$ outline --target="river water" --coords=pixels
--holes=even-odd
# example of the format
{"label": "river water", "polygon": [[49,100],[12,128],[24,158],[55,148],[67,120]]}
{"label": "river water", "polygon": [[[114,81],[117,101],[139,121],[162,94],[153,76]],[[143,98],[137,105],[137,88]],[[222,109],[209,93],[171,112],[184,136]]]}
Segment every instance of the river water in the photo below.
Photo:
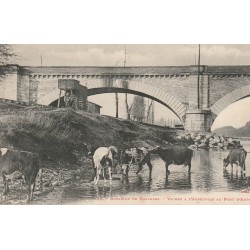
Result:
{"label": "river water", "polygon": [[[152,178],[149,178],[149,170],[146,164],[138,175],[136,173],[138,165],[131,166],[128,179],[121,180],[121,174],[114,174],[114,179],[111,185],[109,181],[105,182],[101,179],[97,185],[94,185],[91,181],[93,174],[92,168],[87,172],[83,179],[71,181],[47,190],[42,195],[36,196],[32,204],[64,204],[87,203],[91,203],[96,200],[117,199],[132,197],[153,197],[188,194],[207,194],[235,192],[239,192],[245,190],[249,190],[250,182],[250,141],[241,141],[246,151],[249,152],[246,161],[246,171],[242,177],[240,169],[236,173],[236,165],[231,173],[231,165],[225,172],[223,169],[223,159],[227,156],[229,151],[225,150],[195,150],[193,155],[191,173],[188,173],[188,167],[172,165],[169,166],[170,174],[166,177],[165,163],[157,156],[152,154],[151,159],[153,165]],[[27,194],[27,190],[24,186],[20,191],[20,188],[15,189],[12,187],[8,196],[0,199],[0,204],[25,204],[25,198]]]}
{"label": "river water", "polygon": [[[57,203],[68,203],[85,201],[87,200],[134,196],[150,196],[157,195],[157,196],[173,194],[188,194],[198,193],[202,194],[206,193],[227,192],[238,192],[248,187],[248,176],[250,176],[250,153],[248,155],[246,162],[246,172],[242,177],[239,166],[238,174],[235,166],[232,173],[231,171],[231,166],[228,166],[226,171],[223,171],[223,160],[229,152],[225,150],[212,150],[194,150],[191,173],[188,173],[187,167],[182,166],[170,165],[169,169],[171,173],[166,177],[165,166],[163,161],[157,156],[152,157],[153,170],[151,180],[149,177],[149,171],[147,166],[145,165],[140,173],[136,176],[137,165],[131,167],[128,179],[120,180],[113,180],[111,185],[108,180],[105,184],[104,181],[100,181],[97,186],[87,181],[84,183],[78,184],[74,184],[64,188],[57,197]],[[250,141],[245,141],[240,143],[242,143],[246,151],[250,152]],[[53,194],[51,198],[53,199]]]}

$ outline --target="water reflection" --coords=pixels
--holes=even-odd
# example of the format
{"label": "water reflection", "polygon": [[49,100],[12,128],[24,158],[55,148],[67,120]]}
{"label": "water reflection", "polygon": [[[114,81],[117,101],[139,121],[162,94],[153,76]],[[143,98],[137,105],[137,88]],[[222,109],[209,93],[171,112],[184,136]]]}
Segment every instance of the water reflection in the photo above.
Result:
{"label": "water reflection", "polygon": [[[165,171],[165,164],[160,158],[156,157],[152,158],[153,169],[151,179],[149,176],[149,171],[147,167],[144,167],[138,175],[136,174],[137,166],[131,167],[128,177],[120,179],[114,180],[111,185],[109,183],[96,186],[91,183],[85,183],[81,185],[64,188],[62,200],[70,201],[72,200],[95,199],[103,199],[126,195],[128,196],[138,194],[149,195],[154,192],[158,192],[157,195],[162,195],[174,193],[193,192],[207,193],[208,192],[220,192],[237,191],[242,190],[249,186],[250,180],[248,176],[250,176],[250,156],[247,157],[246,162],[246,173],[241,174],[241,172],[223,170],[223,159],[228,155],[228,151],[218,150],[199,150],[194,152],[192,163],[191,173],[188,173],[188,168],[181,166],[169,165],[170,175],[166,176]],[[243,147],[248,151],[250,151],[250,143],[249,143]]]}
{"label": "water reflection", "polygon": [[185,190],[192,189],[192,185],[191,178],[192,173],[190,172],[189,172],[185,174],[180,174],[180,177],[178,178],[171,178],[170,175],[166,176],[165,185],[165,189],[171,189],[180,190],[184,189]]}
{"label": "water reflection", "polygon": [[239,173],[237,172],[233,173],[233,171],[229,171],[225,169],[223,172],[223,176],[225,180],[226,180],[228,184],[230,189],[237,190],[242,189],[240,188],[246,187],[247,183],[247,181],[246,174],[241,172]]}

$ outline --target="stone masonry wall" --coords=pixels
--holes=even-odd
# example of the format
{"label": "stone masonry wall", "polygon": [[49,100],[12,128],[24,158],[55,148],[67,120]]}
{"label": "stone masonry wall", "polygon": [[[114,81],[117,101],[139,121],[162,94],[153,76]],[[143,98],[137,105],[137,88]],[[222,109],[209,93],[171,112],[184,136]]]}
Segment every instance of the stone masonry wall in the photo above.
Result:
{"label": "stone masonry wall", "polygon": [[209,103],[209,107],[211,107],[214,103],[227,94],[237,89],[246,85],[250,85],[250,77],[248,76],[240,77],[242,76],[231,76],[229,77],[209,77],[210,98]]}

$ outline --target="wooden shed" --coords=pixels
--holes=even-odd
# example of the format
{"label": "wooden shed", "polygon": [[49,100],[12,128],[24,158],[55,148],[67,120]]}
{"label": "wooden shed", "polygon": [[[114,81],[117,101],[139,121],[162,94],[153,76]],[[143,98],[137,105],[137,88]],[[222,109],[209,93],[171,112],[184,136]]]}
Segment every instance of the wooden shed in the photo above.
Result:
{"label": "wooden shed", "polygon": [[[58,102],[58,107],[72,107],[76,109],[83,110],[87,110],[87,87],[81,85],[78,80],[72,79],[59,79],[58,82],[58,87],[60,90]],[[63,94],[63,99],[62,97]]]}

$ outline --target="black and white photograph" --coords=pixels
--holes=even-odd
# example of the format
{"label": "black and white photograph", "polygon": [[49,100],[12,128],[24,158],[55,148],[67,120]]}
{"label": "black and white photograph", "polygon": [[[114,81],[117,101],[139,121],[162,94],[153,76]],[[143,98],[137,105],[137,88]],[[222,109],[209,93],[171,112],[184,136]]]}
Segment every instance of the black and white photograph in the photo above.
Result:
{"label": "black and white photograph", "polygon": [[250,45],[175,44],[67,44],[0,44],[0,71],[0,142],[1,204],[32,204],[39,205],[54,204],[231,204],[249,204],[250,180],[250,110]]}

